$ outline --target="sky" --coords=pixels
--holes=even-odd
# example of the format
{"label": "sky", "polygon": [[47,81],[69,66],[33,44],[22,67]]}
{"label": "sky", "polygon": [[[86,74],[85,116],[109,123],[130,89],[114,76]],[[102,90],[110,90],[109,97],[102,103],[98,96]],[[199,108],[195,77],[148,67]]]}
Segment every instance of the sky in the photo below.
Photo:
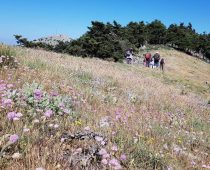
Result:
{"label": "sky", "polygon": [[156,19],[160,20],[167,26],[173,23],[178,23],[183,22],[187,24],[191,22],[196,31],[200,33],[205,32],[210,33],[210,0],[73,0],[0,0],[0,42],[8,44],[15,44],[14,34],[19,34],[31,40],[46,36],[57,34],[62,34],[67,35],[75,39],[78,38],[88,30],[87,27],[91,25],[91,21],[111,22],[115,20],[124,26],[131,21],[139,22],[140,21],[150,22]]}

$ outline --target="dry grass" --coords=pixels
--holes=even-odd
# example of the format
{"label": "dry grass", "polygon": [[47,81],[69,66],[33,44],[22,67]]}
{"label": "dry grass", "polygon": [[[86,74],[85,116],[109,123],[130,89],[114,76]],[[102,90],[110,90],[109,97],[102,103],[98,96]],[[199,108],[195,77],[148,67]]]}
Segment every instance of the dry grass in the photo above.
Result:
{"label": "dry grass", "polygon": [[[122,153],[126,153],[127,159],[125,162],[121,162],[123,169],[164,169],[168,168],[179,169],[187,169],[196,168],[200,169],[204,165],[209,165],[209,142],[210,138],[209,127],[209,117],[210,110],[207,104],[209,97],[210,88],[204,83],[210,79],[210,65],[179,52],[172,50],[160,49],[160,54],[166,59],[166,70],[164,74],[159,69],[150,69],[139,66],[108,62],[96,59],[82,58],[42,51],[16,48],[16,52],[18,59],[24,68],[20,68],[16,70],[8,70],[1,72],[1,79],[7,80],[8,74],[13,74],[12,79],[8,81],[17,84],[18,88],[22,88],[23,83],[35,81],[43,85],[46,91],[56,88],[62,94],[67,94],[73,97],[77,101],[74,105],[75,111],[79,115],[77,119],[78,123],[72,122],[62,118],[54,118],[48,122],[42,122],[41,126],[48,125],[53,122],[57,122],[61,125],[57,133],[53,137],[43,136],[35,126],[31,125],[30,136],[26,137],[28,141],[27,145],[20,148],[25,148],[24,157],[18,160],[2,159],[1,164],[7,169],[34,169],[37,167],[44,167],[49,170],[56,169],[81,169],[81,163],[74,167],[69,166],[67,161],[61,161],[60,158],[65,147],[70,147],[70,149],[82,148],[86,148],[87,143],[83,142],[74,143],[69,146],[63,146],[60,142],[60,135],[65,131],[72,132],[83,131],[84,127],[89,126],[91,130],[101,133],[106,136],[108,140],[108,144],[105,148],[111,152],[110,148],[114,145],[118,145],[118,151],[112,155],[118,159]],[[0,129],[2,134],[13,133],[13,130],[8,128],[7,120],[5,116],[6,112],[2,115]],[[102,165],[97,161],[89,165],[89,169],[111,168]],[[109,127],[100,127],[100,120],[106,116],[110,120]],[[18,122],[17,128],[21,128],[25,122]],[[20,79],[18,84],[16,79]]]}

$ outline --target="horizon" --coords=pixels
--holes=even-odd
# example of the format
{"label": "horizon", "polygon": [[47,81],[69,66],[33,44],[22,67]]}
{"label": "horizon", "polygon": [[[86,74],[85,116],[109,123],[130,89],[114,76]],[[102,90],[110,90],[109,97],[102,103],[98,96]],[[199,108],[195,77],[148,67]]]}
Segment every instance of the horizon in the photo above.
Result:
{"label": "horizon", "polygon": [[150,0],[146,2],[142,0],[141,1],[133,0],[129,2],[125,0],[112,2],[111,0],[97,2],[97,0],[88,1],[80,0],[76,2],[71,2],[64,0],[62,2],[45,0],[43,3],[41,0],[26,2],[14,2],[10,0],[1,3],[2,8],[0,11],[1,27],[0,38],[0,42],[3,43],[12,45],[16,44],[13,34],[19,34],[31,40],[58,34],[66,35],[74,39],[78,38],[85,33],[88,29],[87,27],[91,25],[91,21],[112,22],[115,20],[123,26],[127,25],[130,21],[137,22],[143,21],[146,22],[150,22],[156,19],[160,20],[164,24],[168,27],[171,24],[177,24],[184,22],[185,24],[192,23],[194,29],[199,33],[204,33],[202,32],[210,33],[210,24],[208,21],[210,17],[210,13],[204,14],[210,8],[210,2],[207,0],[193,2],[189,0],[183,2],[179,0],[175,2],[167,2],[167,0],[162,0],[154,1]]}

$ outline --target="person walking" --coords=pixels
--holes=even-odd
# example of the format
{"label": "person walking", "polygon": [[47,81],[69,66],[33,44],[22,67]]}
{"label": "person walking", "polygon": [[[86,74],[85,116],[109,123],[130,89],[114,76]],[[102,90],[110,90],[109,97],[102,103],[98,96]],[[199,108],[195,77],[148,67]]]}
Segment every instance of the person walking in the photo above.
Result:
{"label": "person walking", "polygon": [[152,57],[151,52],[150,54],[149,52],[145,54],[146,67],[150,67],[151,55]]}
{"label": "person walking", "polygon": [[160,68],[163,72],[164,71],[164,67],[165,63],[164,58],[161,58],[160,63]]}
{"label": "person walking", "polygon": [[159,67],[160,56],[159,52],[156,52],[153,57],[154,59],[154,67]]}
{"label": "person walking", "polygon": [[133,49],[131,48],[127,50],[126,49],[126,54],[125,55],[126,59],[126,63],[129,64],[131,64],[133,59]]}

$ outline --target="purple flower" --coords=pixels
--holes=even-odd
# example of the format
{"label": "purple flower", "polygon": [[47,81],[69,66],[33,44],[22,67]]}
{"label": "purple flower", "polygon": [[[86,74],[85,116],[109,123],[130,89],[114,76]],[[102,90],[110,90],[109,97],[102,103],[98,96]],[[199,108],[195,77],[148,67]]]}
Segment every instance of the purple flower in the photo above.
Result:
{"label": "purple flower", "polygon": [[126,155],[125,154],[121,154],[120,159],[123,161],[127,160],[126,159]]}
{"label": "purple flower", "polygon": [[16,113],[14,112],[10,112],[7,114],[7,118],[11,121],[14,120],[15,116],[16,118]]}
{"label": "purple flower", "polygon": [[12,84],[7,84],[7,88],[11,88],[15,86]]}
{"label": "purple flower", "polygon": [[115,144],[112,148],[112,151],[118,151],[118,148]]}
{"label": "purple flower", "polygon": [[90,131],[90,127],[88,126],[83,129],[86,131]]}
{"label": "purple flower", "polygon": [[103,141],[103,138],[99,136],[96,136],[95,139],[98,143],[99,142]]}
{"label": "purple flower", "polygon": [[65,106],[64,103],[60,103],[59,106],[59,108],[63,110],[64,108],[65,110]]}
{"label": "purple flower", "polygon": [[7,118],[11,121],[14,120],[12,121],[17,120],[18,120],[23,116],[22,113],[18,112],[19,113],[14,112],[10,112],[7,114]]}
{"label": "purple flower", "polygon": [[210,169],[210,165],[202,165],[202,168]]}
{"label": "purple flower", "polygon": [[12,100],[10,99],[4,99],[3,97],[2,102],[2,106],[5,107],[11,107],[12,105]]}
{"label": "purple flower", "polygon": [[47,110],[44,114],[44,116],[50,118],[53,114],[52,110],[48,109],[50,110]]}
{"label": "purple flower", "polygon": [[19,137],[17,134],[14,134],[10,136],[9,141],[12,143],[14,143],[18,141]]}
{"label": "purple flower", "polygon": [[36,100],[41,100],[43,93],[40,89],[35,89],[34,92],[34,96]]}
{"label": "purple flower", "polygon": [[108,163],[107,159],[102,159],[101,163],[105,165],[109,164]]}
{"label": "purple flower", "polygon": [[56,92],[54,91],[50,93],[51,97],[54,97],[58,96],[58,92]]}
{"label": "purple flower", "polygon": [[114,169],[122,169],[122,168],[118,160],[114,158],[110,160],[109,163]]}
{"label": "purple flower", "polygon": [[110,154],[107,153],[102,156],[104,160],[105,159],[110,158]]}
{"label": "purple flower", "polygon": [[107,152],[106,150],[102,148],[99,152],[99,155],[103,155],[102,156],[108,153]]}

